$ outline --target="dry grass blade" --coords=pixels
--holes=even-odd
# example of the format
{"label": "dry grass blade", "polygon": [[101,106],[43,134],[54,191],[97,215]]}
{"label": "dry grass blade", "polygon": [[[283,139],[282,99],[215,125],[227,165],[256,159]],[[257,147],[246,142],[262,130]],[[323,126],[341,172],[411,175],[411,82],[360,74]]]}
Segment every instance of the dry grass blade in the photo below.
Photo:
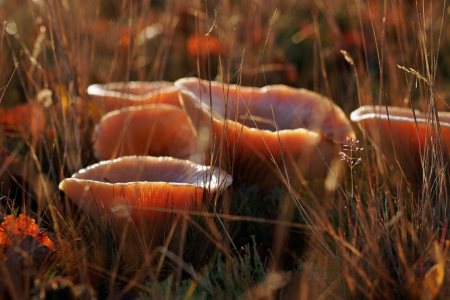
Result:
{"label": "dry grass blade", "polygon": [[398,68],[414,75],[421,80],[423,80],[428,86],[429,84],[429,83],[427,79],[423,77],[420,73],[415,70],[411,68],[408,69],[402,66],[398,65],[397,66]]}

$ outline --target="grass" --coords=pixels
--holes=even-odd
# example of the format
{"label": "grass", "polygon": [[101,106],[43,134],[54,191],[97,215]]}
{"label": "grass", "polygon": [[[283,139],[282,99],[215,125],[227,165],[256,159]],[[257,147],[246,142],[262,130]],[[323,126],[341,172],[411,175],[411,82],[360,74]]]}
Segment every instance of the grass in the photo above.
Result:
{"label": "grass", "polygon": [[[12,269],[6,260],[2,264],[2,296],[20,299],[50,295],[49,284],[62,277],[74,285],[70,293],[94,293],[99,299],[126,294],[143,299],[261,299],[265,297],[279,299],[425,299],[446,298],[450,293],[446,272],[449,258],[448,159],[446,149],[430,137],[421,153],[422,174],[416,182],[407,182],[399,167],[399,157],[390,160],[379,146],[381,137],[370,138],[354,125],[362,152],[357,153],[360,163],[348,169],[336,190],[325,190],[323,180],[310,180],[292,188],[285,184],[269,190],[237,183],[217,199],[216,206],[198,214],[184,212],[175,216],[163,242],[156,245],[127,222],[122,232],[115,231],[111,220],[95,221],[78,209],[58,188],[58,183],[80,169],[96,162],[92,152],[91,133],[100,116],[97,109],[86,94],[86,88],[93,82],[174,80],[191,76],[252,86],[281,83],[312,90],[327,96],[347,114],[363,105],[387,105],[413,108],[428,112],[436,125],[438,111],[447,111],[450,36],[446,31],[449,12],[445,1],[313,1],[223,2],[137,1],[74,1],[54,0],[20,1],[2,0],[0,4],[0,19],[4,21],[0,43],[0,130],[0,203],[3,216],[15,210],[31,215],[41,227],[53,233],[58,251],[51,266],[43,269],[31,264],[22,270]],[[16,122],[29,125],[6,124],[5,110],[27,103],[36,109],[22,121],[15,112]],[[197,33],[202,36],[209,32],[202,51],[189,52],[188,39]],[[24,276],[27,269],[32,280],[9,280],[14,272]],[[25,122],[42,118],[43,128]],[[44,103],[49,90],[52,94],[50,102]],[[434,124],[438,137],[443,129]]]}

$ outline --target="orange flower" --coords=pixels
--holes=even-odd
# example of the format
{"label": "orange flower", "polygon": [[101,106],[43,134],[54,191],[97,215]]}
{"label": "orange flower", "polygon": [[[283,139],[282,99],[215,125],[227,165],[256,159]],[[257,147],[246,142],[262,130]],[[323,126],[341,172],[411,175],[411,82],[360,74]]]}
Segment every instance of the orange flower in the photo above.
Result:
{"label": "orange flower", "polygon": [[6,216],[4,222],[0,226],[0,249],[3,251],[14,243],[13,236],[16,235],[29,235],[37,239],[38,242],[48,247],[53,250],[56,250],[53,244],[48,237],[41,233],[39,228],[35,222],[30,217],[25,214],[20,214],[18,218],[16,218],[12,215]]}
{"label": "orange flower", "polygon": [[40,233],[36,238],[39,243],[45,246],[46,246],[52,250],[55,250],[55,248],[52,242],[44,233]]}

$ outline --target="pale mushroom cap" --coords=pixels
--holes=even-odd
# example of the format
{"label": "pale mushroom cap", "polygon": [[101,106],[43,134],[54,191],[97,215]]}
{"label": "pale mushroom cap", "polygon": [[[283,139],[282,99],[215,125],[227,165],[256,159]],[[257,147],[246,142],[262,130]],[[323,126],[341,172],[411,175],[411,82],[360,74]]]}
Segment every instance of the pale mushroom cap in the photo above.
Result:
{"label": "pale mushroom cap", "polygon": [[[175,84],[182,92],[182,105],[188,114],[199,138],[198,148],[207,155],[213,148],[219,159],[215,159],[227,167],[233,165],[233,177],[236,179],[269,187],[276,183],[279,174],[272,161],[272,157],[281,170],[284,170],[283,161],[287,164],[289,175],[296,177],[299,170],[303,177],[313,178],[327,173],[328,169],[322,158],[329,164],[339,151],[337,145],[331,140],[344,141],[346,137],[354,137],[354,133],[348,120],[342,110],[327,99],[315,93],[302,89],[291,88],[283,85],[277,85],[260,88],[242,87],[215,82],[211,82],[211,98],[209,90],[210,83],[196,78],[176,80]],[[248,107],[253,117],[249,116],[245,119]],[[222,155],[217,154],[217,150],[222,145]],[[274,115],[278,132],[273,121]],[[211,135],[215,140],[212,144]],[[212,135],[210,129],[214,130]]]}
{"label": "pale mushroom cap", "polygon": [[135,106],[113,111],[102,117],[100,121],[96,126],[93,138],[93,147],[95,157],[100,160],[105,159],[112,159],[121,156],[136,155],[169,156],[187,159],[194,153],[197,141],[187,115],[182,109],[171,105],[161,104],[153,104],[142,106]]}
{"label": "pale mushroom cap", "polygon": [[88,87],[87,92],[98,106],[103,114],[114,110],[136,105],[157,104],[167,104],[180,107],[178,92],[177,88],[171,82],[113,82],[115,83],[99,84],[93,84]]}
{"label": "pale mushroom cap", "polygon": [[[431,132],[432,128],[431,123],[425,113],[417,111],[413,113],[411,109],[407,108],[379,106],[363,106],[351,113],[351,120],[359,123],[363,130],[364,129],[374,143],[375,143],[391,165],[397,168],[396,156],[404,174],[408,180],[418,181],[421,175],[421,167],[420,152],[423,154],[425,150],[425,145],[430,148],[431,144],[430,139],[432,135]],[[450,113],[439,112],[440,125],[443,139],[442,140],[448,150],[450,150]]]}
{"label": "pale mushroom cap", "polygon": [[98,219],[104,215],[131,216],[136,220],[143,215],[151,218],[160,214],[146,209],[151,207],[170,208],[185,210],[190,210],[200,206],[206,194],[222,190],[232,184],[232,179],[225,171],[196,164],[192,162],[168,157],[134,156],[129,156],[113,160],[105,161],[95,164],[79,171],[70,178],[64,180],[60,183],[59,187],[68,197],[89,214]]}
{"label": "pale mushroom cap", "polygon": [[[431,122],[426,114],[416,110],[413,115],[412,110],[408,108],[377,106],[363,106],[351,113],[350,119],[354,122],[360,122],[363,126],[367,125],[365,129],[372,135],[378,132],[378,126],[382,127],[381,135],[390,139],[392,131],[392,137],[397,142],[405,140],[412,141],[416,141],[415,148],[418,148],[419,144],[418,133],[420,138],[420,144],[423,148],[427,136],[431,136]],[[440,123],[444,143],[450,143],[450,113],[442,112],[438,112]],[[404,144],[405,146],[411,142]]]}
{"label": "pale mushroom cap", "polygon": [[[274,115],[279,131],[303,128],[316,132],[321,131],[330,139],[338,141],[345,141],[346,137],[353,137],[354,135],[350,122],[341,109],[328,99],[316,93],[303,89],[298,89],[282,85],[273,85],[260,88],[245,87],[223,84],[219,82],[211,82],[211,100],[209,90],[209,82],[195,78],[187,78],[176,81],[175,85],[184,93],[190,96],[197,106],[208,112],[211,112],[210,99],[212,103],[213,117],[221,121],[225,118],[243,124],[252,129],[256,129],[255,123],[260,130],[266,130],[265,134],[277,134],[273,120]],[[248,108],[254,119],[249,116],[245,118]],[[224,106],[228,100],[226,112]]]}
{"label": "pale mushroom cap", "polygon": [[[351,121],[355,122],[359,122],[363,120],[370,119],[377,119],[385,121],[398,122],[412,123],[425,124],[428,122],[428,118],[426,114],[417,110],[414,111],[414,115],[410,108],[393,107],[379,106],[364,106],[359,108],[351,113],[350,117]],[[439,116],[441,127],[446,128],[450,128],[450,113],[444,112],[438,112]],[[389,112],[389,118],[387,117]]]}

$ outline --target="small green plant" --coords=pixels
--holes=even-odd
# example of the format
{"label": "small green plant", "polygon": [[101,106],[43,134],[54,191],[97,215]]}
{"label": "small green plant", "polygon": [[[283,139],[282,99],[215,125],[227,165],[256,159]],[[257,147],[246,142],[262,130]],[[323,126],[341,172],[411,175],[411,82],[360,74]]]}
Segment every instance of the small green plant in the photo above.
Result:
{"label": "small green plant", "polygon": [[266,267],[268,258],[261,258],[257,250],[257,245],[253,236],[253,246],[246,244],[242,249],[244,254],[236,256],[229,266],[220,252],[216,253],[202,271],[201,281],[192,278],[188,278],[175,285],[173,274],[161,282],[148,282],[147,287],[153,292],[149,293],[141,293],[138,299],[145,300],[166,298],[167,299],[207,299],[211,298],[218,299],[236,299],[242,297],[244,293],[256,284],[261,282],[265,279],[267,274]]}

